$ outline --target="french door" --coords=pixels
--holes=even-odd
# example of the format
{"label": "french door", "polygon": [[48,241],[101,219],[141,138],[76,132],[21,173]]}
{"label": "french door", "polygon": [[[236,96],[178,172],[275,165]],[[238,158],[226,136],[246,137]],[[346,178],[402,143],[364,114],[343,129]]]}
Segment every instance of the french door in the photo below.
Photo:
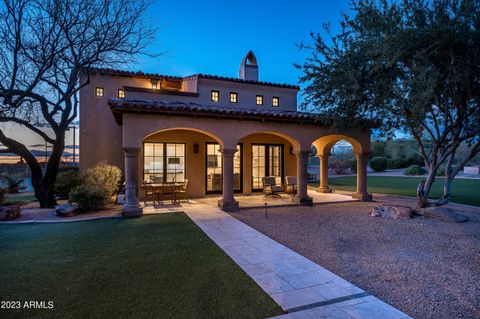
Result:
{"label": "french door", "polygon": [[252,189],[257,190],[262,189],[262,178],[272,176],[276,178],[277,185],[282,184],[284,173],[283,163],[284,159],[283,153],[284,147],[283,145],[264,144],[252,144]]}
{"label": "french door", "polygon": [[[223,188],[222,161],[222,157],[219,144],[215,143],[206,143],[206,189],[207,193],[221,193]],[[243,159],[242,154],[242,145],[238,143],[237,147],[237,151],[234,156],[234,191],[238,192],[242,192],[242,163]]]}

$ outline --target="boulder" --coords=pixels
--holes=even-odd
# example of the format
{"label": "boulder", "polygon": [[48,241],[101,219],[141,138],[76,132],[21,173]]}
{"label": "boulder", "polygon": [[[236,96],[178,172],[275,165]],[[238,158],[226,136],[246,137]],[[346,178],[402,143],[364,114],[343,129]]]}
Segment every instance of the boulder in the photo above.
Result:
{"label": "boulder", "polygon": [[457,212],[450,208],[441,206],[439,207],[435,207],[419,208],[415,210],[415,214],[421,215],[425,217],[448,222],[456,222],[458,223],[465,222],[469,219],[462,214]]}
{"label": "boulder", "polygon": [[70,203],[65,204],[61,205],[55,207],[55,211],[58,216],[63,217],[71,217],[76,215],[79,213],[79,209],[78,206]]}
{"label": "boulder", "polygon": [[376,206],[378,207],[374,207],[372,211],[371,216],[376,217],[380,217],[394,219],[410,219],[412,216],[413,211],[411,207],[405,206]]}
{"label": "boulder", "polygon": [[0,209],[0,221],[7,221],[15,219],[21,216],[21,209],[20,205],[11,205],[9,206],[1,206]]}

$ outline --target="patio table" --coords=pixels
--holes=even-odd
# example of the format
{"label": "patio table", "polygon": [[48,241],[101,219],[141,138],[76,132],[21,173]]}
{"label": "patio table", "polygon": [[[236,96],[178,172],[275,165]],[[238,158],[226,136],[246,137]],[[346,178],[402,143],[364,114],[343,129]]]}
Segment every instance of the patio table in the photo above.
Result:
{"label": "patio table", "polygon": [[171,194],[173,195],[172,202],[174,204],[176,204],[177,200],[176,196],[178,188],[182,187],[183,183],[175,182],[167,182],[163,183],[152,183],[147,185],[152,188],[155,193],[159,194],[162,198],[162,203],[163,201],[163,195],[166,194]]}

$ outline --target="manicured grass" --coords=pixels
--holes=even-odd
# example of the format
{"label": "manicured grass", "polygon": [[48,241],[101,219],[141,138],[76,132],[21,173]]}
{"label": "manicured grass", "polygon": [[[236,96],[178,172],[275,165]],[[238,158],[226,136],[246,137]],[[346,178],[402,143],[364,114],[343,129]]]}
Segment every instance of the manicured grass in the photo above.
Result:
{"label": "manicured grass", "polygon": [[[372,193],[390,194],[408,196],[416,196],[416,190],[418,185],[423,178],[419,177],[397,177],[375,176],[368,176],[368,191]],[[455,179],[452,184],[452,201],[459,203],[477,206],[480,206],[480,180],[460,179]],[[345,176],[347,177],[330,178],[329,182],[332,188],[345,191],[355,191],[356,180],[356,176]],[[431,198],[439,198],[443,192],[443,178],[437,178],[433,186],[431,194]]]}
{"label": "manicured grass", "polygon": [[5,205],[9,205],[21,202],[30,202],[35,201],[37,200],[35,196],[33,195],[28,195],[12,196],[6,195],[5,201],[4,203]]}
{"label": "manicured grass", "polygon": [[183,213],[174,213],[142,217],[138,219],[107,219],[84,222],[45,224],[0,225],[0,254],[2,269],[0,273],[0,300],[39,301],[54,301],[54,309],[7,311],[0,308],[0,318],[204,318],[264,318],[282,314],[281,310],[267,294],[226,255]]}

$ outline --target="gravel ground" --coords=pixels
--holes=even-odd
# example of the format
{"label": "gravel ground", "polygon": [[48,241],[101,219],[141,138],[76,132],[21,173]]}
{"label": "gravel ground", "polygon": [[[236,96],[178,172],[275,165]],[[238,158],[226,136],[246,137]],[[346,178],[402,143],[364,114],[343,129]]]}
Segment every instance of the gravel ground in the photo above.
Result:
{"label": "gravel ground", "polygon": [[231,215],[283,244],[403,311],[416,318],[480,318],[480,208],[463,207],[464,212],[471,220],[462,224],[444,222],[418,217],[408,220],[395,220],[370,217],[370,211],[378,202],[393,203],[414,206],[416,202],[411,199],[388,196],[377,197],[377,203],[342,203],[319,205],[310,208],[298,207],[269,208],[267,220],[262,209],[242,210]]}

